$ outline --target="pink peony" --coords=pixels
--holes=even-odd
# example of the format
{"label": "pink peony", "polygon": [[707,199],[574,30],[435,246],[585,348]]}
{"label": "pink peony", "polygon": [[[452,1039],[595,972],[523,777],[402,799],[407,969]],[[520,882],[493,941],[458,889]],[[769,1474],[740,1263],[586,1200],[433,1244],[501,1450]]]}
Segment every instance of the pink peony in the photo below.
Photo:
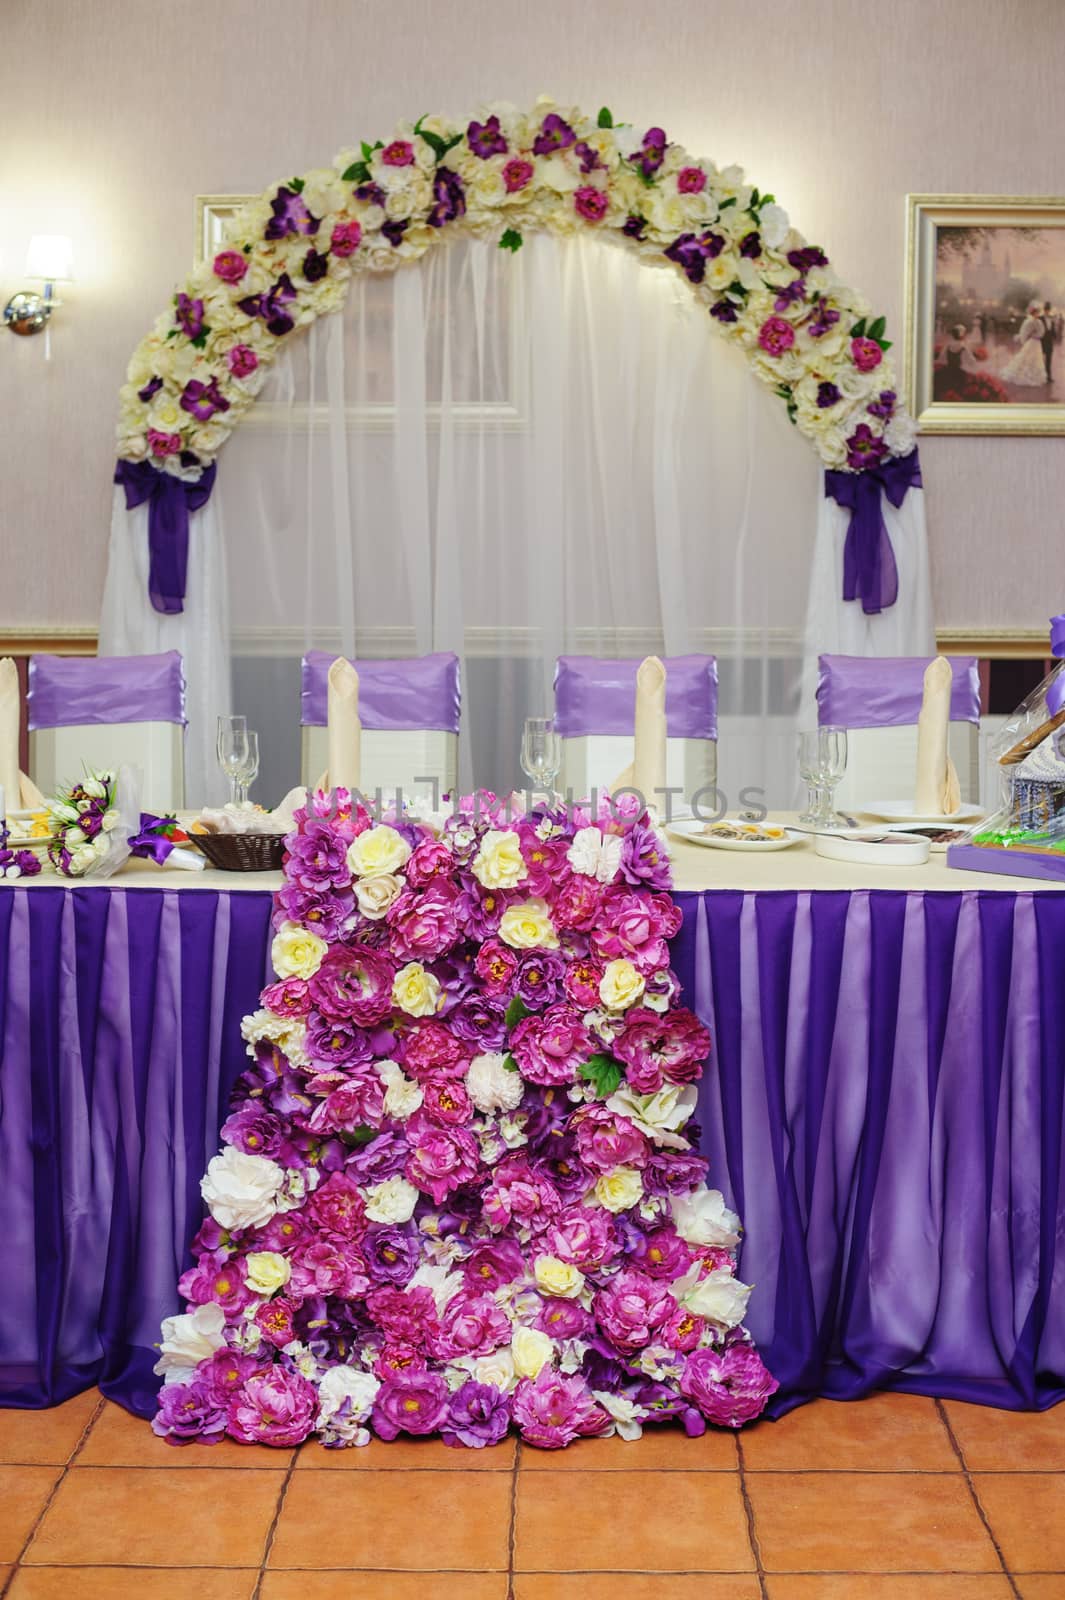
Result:
{"label": "pink peony", "polygon": [[226,355],[227,364],[232,375],[238,379],[242,379],[252,374],[259,367],[259,358],[251,347],[243,343],[238,343],[230,348]]}
{"label": "pink peony", "polygon": [[489,939],[479,946],[474,962],[474,970],[485,993],[490,996],[497,996],[506,992],[512,983],[518,963],[517,954],[497,939]]}
{"label": "pink peony", "polygon": [[307,981],[291,977],[269,985],[262,991],[261,1004],[275,1015],[283,1017],[304,1017],[310,1008]]}
{"label": "pink peony", "polygon": [[451,949],[460,936],[457,909],[461,891],[452,881],[445,879],[433,883],[422,893],[403,892],[387,911],[386,921],[390,931],[390,947],[394,955],[403,962],[415,960],[427,962]]}
{"label": "pink peony", "polygon": [[600,1003],[599,987],[604,969],[602,964],[593,960],[584,960],[578,959],[568,966],[564,980],[564,989],[567,996],[575,1005],[583,1009],[597,1008]]}
{"label": "pink peony", "polygon": [[188,1303],[195,1305],[214,1303],[219,1305],[226,1313],[236,1315],[257,1297],[246,1283],[246,1269],[243,1259],[220,1250],[202,1256],[196,1265],[181,1277],[178,1285],[179,1291]]}
{"label": "pink peony", "polygon": [[416,1371],[384,1379],[375,1399],[372,1420],[373,1429],[383,1440],[394,1440],[401,1431],[414,1435],[426,1435],[438,1431],[447,1417],[451,1396],[444,1378],[439,1374]]}
{"label": "pink peony", "polygon": [[701,168],[689,166],[681,169],[677,175],[677,192],[689,194],[700,193],[705,189],[707,182],[707,175]]}
{"label": "pink peony", "polygon": [[634,1352],[651,1342],[656,1332],[677,1309],[677,1301],[662,1284],[644,1273],[629,1269],[618,1274],[605,1289],[601,1290],[595,1299],[595,1313],[601,1331],[620,1352]]}
{"label": "pink peony", "polygon": [[639,1267],[650,1276],[671,1281],[684,1275],[695,1259],[694,1252],[672,1227],[661,1228],[646,1236],[642,1253],[639,1259]]}
{"label": "pink peony", "polygon": [[791,349],[795,342],[795,333],[793,327],[783,318],[775,314],[766,319],[761,328],[758,337],[758,345],[772,356],[778,356]]}
{"label": "pink peony", "polygon": [[587,1336],[592,1324],[591,1316],[577,1300],[545,1297],[536,1320],[536,1326],[556,1341]]}
{"label": "pink peony", "polygon": [[183,449],[183,441],[180,433],[169,433],[149,427],[147,435],[150,450],[153,457],[160,459],[170,455],[178,454]]}
{"label": "pink peony", "polygon": [[464,1125],[472,1120],[473,1106],[465,1087],[461,1081],[442,1078],[432,1078],[423,1082],[423,1099],[422,1112],[427,1119],[442,1126]]}
{"label": "pink peony", "polygon": [[508,1158],[495,1168],[492,1182],[482,1195],[482,1215],[490,1228],[499,1232],[511,1225],[535,1233],[543,1230],[561,1208],[561,1198],[548,1177],[534,1171],[523,1156]]}
{"label": "pink peony", "polygon": [[390,1286],[374,1290],[367,1299],[367,1310],[372,1321],[382,1330],[389,1345],[408,1345],[418,1351],[425,1351],[428,1345],[438,1337],[439,1327],[434,1297],[428,1288],[421,1286],[402,1290]]}
{"label": "pink peony", "polygon": [[217,1350],[208,1358],[200,1363],[197,1369],[197,1375],[212,1403],[228,1407],[233,1397],[252,1376],[260,1376],[267,1370],[259,1358],[224,1347]]}
{"label": "pink peony", "polygon": [[213,271],[224,283],[237,284],[245,277],[249,265],[243,253],[235,249],[225,249],[217,254],[213,261]]}
{"label": "pink peony", "polygon": [[528,185],[534,174],[534,167],[531,161],[521,158],[513,158],[505,163],[502,174],[507,193],[514,193],[520,191]]}
{"label": "pink peony", "polygon": [[593,927],[599,915],[603,897],[603,888],[595,879],[585,875],[574,874],[558,885],[552,904],[552,919],[557,928],[587,931]]}
{"label": "pink peony", "polygon": [[385,1086],[373,1066],[361,1066],[330,1091],[317,1105],[305,1124],[309,1130],[318,1134],[351,1131],[359,1127],[378,1125],[383,1117]]}
{"label": "pink peony", "polygon": [[667,894],[649,894],[645,891],[613,889],[605,898],[601,918],[592,932],[592,942],[597,954],[605,960],[627,958],[645,975],[669,965],[668,941],[678,930],[682,919],[679,909]]}
{"label": "pink peony", "polygon": [[648,1160],[650,1149],[647,1139],[633,1123],[609,1110],[604,1104],[596,1103],[581,1111],[575,1119],[578,1153],[583,1164],[598,1174],[608,1172],[619,1166],[643,1168]]}
{"label": "pink peony", "polygon": [[572,1206],[566,1210],[552,1222],[545,1240],[547,1250],[563,1261],[585,1269],[595,1269],[612,1260],[620,1250],[615,1223],[611,1214],[599,1207]]}
{"label": "pink peony", "polygon": [[542,1015],[530,1016],[521,1021],[511,1034],[511,1049],[523,1077],[533,1083],[548,1086],[570,1083],[576,1080],[578,1068],[592,1056],[595,1047],[579,1013],[564,1004],[550,1006]]}
{"label": "pink peony", "polygon": [[872,371],[881,364],[883,357],[882,349],[876,340],[865,337],[857,337],[851,340],[851,354],[855,365],[860,372],[867,373]]}
{"label": "pink peony", "polygon": [[654,1093],[667,1082],[679,1085],[697,1082],[701,1076],[702,1066],[710,1051],[710,1034],[694,1014],[682,1007],[664,1014],[641,1008],[632,1009],[627,1015],[625,1029],[613,1042],[614,1055],[625,1065],[628,1085],[639,1093]]}
{"label": "pink peony", "polygon": [[610,1425],[610,1418],[598,1405],[585,1380],[581,1376],[565,1377],[546,1365],[534,1380],[525,1379],[520,1382],[514,1394],[513,1417],[525,1442],[544,1449],[562,1448],[578,1437],[604,1433]]}
{"label": "pink peony", "polygon": [[346,946],[334,945],[325,956],[320,967],[308,983],[309,995],[314,1005],[327,1017],[340,1020],[349,1018],[362,1027],[369,1027],[380,1021],[390,1012],[394,965],[388,956],[365,945]]}
{"label": "pink peony", "polygon": [[414,146],[409,141],[397,139],[385,146],[381,153],[382,163],[387,166],[400,167],[412,165],[415,160]]}
{"label": "pink peony", "polygon": [[425,1353],[406,1342],[387,1343],[382,1349],[373,1364],[374,1375],[383,1380],[392,1376],[428,1371],[428,1362]]}
{"label": "pink peony", "polygon": [[679,1304],[673,1313],[662,1325],[658,1331],[658,1338],[671,1349],[684,1353],[690,1353],[698,1348],[706,1327],[705,1319],[694,1314]]}
{"label": "pink peony", "polygon": [[323,1233],[343,1239],[360,1239],[366,1230],[365,1203],[357,1184],[343,1171],[332,1174],[314,1193],[305,1208],[313,1225]]}
{"label": "pink peony", "polygon": [[476,1137],[465,1128],[445,1128],[434,1124],[424,1112],[419,1111],[407,1121],[406,1131],[410,1152],[405,1171],[410,1182],[430,1195],[436,1205],[440,1205],[454,1190],[477,1179],[480,1162],[480,1152]]}
{"label": "pink peony", "polygon": [[315,1295],[334,1295],[348,1300],[366,1293],[370,1282],[361,1256],[349,1241],[323,1236],[299,1247],[291,1258],[291,1276],[289,1282],[289,1292],[296,1300]]}
{"label": "pink peony", "polygon": [[340,222],[335,225],[332,232],[330,242],[332,253],[339,258],[351,257],[361,243],[362,229],[357,219],[345,222]]}
{"label": "pink peony", "polygon": [[286,1297],[278,1296],[259,1307],[255,1314],[254,1321],[265,1339],[281,1350],[296,1338],[294,1323],[295,1304]]}
{"label": "pink peony", "polygon": [[590,222],[600,222],[608,210],[608,197],[603,190],[590,186],[582,186],[574,193],[574,205],[576,212]]}
{"label": "pink peony", "polygon": [[501,1287],[526,1276],[524,1255],[516,1241],[501,1239],[479,1244],[462,1264],[461,1270],[468,1288],[476,1292],[494,1292]]}
{"label": "pink peony", "polygon": [[473,1295],[459,1294],[450,1301],[441,1316],[439,1337],[434,1352],[440,1360],[449,1361],[465,1356],[487,1355],[502,1345],[511,1343],[512,1327],[508,1315],[491,1295]]}
{"label": "pink peony", "polygon": [[427,1019],[410,1028],[402,1048],[402,1064],[408,1074],[422,1081],[438,1077],[459,1078],[464,1077],[471,1058],[469,1047],[452,1033],[444,1023],[434,1019]]}
{"label": "pink peony", "polygon": [[455,859],[452,851],[444,841],[426,837],[418,843],[407,862],[404,870],[407,881],[414,888],[424,888],[435,878],[446,878],[455,868]]}
{"label": "pink peony", "polygon": [[317,1393],[313,1385],[298,1373],[278,1365],[252,1375],[233,1396],[229,1406],[228,1431],[240,1441],[248,1444],[259,1443],[279,1447],[295,1446],[307,1438],[313,1430],[317,1409]]}
{"label": "pink peony", "polygon": [[716,1425],[738,1428],[762,1413],[769,1398],[779,1387],[777,1381],[771,1376],[753,1345],[741,1340],[722,1348],[707,1348],[694,1351],[687,1359],[681,1378],[681,1391],[693,1400],[707,1420]]}

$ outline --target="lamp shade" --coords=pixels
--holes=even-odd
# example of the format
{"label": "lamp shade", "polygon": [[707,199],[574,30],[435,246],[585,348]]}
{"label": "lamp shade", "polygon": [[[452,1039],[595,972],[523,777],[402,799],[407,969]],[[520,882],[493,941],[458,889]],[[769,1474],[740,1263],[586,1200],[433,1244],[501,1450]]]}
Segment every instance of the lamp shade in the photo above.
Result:
{"label": "lamp shade", "polygon": [[72,265],[72,244],[69,237],[61,235],[33,235],[30,240],[26,262],[26,277],[55,281],[69,281],[73,278]]}

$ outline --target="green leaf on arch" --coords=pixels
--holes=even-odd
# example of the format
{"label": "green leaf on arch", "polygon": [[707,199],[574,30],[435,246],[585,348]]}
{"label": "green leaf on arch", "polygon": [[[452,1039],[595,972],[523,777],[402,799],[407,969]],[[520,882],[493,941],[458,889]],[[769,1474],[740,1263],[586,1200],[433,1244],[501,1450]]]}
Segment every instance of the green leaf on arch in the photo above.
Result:
{"label": "green leaf on arch", "polygon": [[529,1010],[518,996],[515,996],[507,1006],[505,1014],[505,1025],[508,1030],[512,1029],[522,1020],[530,1014]]}
{"label": "green leaf on arch", "polygon": [[580,1067],[580,1077],[594,1084],[598,1098],[606,1099],[617,1090],[622,1080],[623,1072],[621,1065],[612,1057],[604,1054],[596,1054]]}
{"label": "green leaf on arch", "polygon": [[597,126],[602,129],[606,129],[613,128],[614,124],[612,114],[608,107],[604,106],[599,111],[597,119]]}
{"label": "green leaf on arch", "polygon": [[522,235],[519,231],[508,228],[502,235],[499,241],[499,248],[515,252],[522,247],[523,241]]}

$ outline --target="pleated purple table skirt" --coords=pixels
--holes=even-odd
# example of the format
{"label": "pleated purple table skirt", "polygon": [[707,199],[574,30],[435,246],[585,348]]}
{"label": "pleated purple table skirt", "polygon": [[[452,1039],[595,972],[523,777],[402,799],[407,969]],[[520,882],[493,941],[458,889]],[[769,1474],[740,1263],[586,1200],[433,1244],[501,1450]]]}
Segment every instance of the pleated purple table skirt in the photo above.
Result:
{"label": "pleated purple table skirt", "polygon": [[[674,958],[688,998],[713,1031],[714,1059],[701,1093],[702,1142],[715,1181],[745,1218],[742,1275],[756,1285],[748,1321],[781,1385],[776,1414],[819,1393],[848,1398],[889,1387],[1016,1408],[1048,1406],[1065,1396],[1065,1184],[1062,1167],[1065,1066],[1065,893],[969,892],[679,893],[685,919]],[[130,1409],[150,1415],[157,1381],[151,1374],[160,1319],[177,1309],[175,1286],[201,1213],[197,1182],[216,1145],[229,1090],[245,1061],[239,1019],[255,1006],[268,966],[270,897],[251,892],[1,887],[0,896],[0,1163],[5,1203],[0,1243],[0,1405],[49,1406],[94,1383]]]}

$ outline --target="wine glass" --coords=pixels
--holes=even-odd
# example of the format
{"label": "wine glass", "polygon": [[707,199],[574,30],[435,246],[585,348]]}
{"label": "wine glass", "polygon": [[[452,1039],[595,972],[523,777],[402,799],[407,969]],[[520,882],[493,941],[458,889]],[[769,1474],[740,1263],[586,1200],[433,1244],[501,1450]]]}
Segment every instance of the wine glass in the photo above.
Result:
{"label": "wine glass", "polygon": [[800,775],[807,786],[806,808],[799,814],[799,822],[812,825],[818,821],[821,808],[821,750],[820,729],[801,731],[798,736],[798,758]]}
{"label": "wine glass", "polygon": [[247,756],[238,776],[238,804],[245,805],[248,801],[248,791],[258,775],[260,763],[259,750],[259,736],[255,730],[246,730]]}
{"label": "wine glass", "polygon": [[521,767],[534,786],[553,793],[553,784],[561,769],[561,741],[550,718],[526,718],[524,725],[521,750]]}
{"label": "wine glass", "polygon": [[848,751],[847,733],[844,728],[826,726],[818,729],[821,737],[820,776],[821,806],[816,820],[819,828],[827,830],[839,830],[848,828],[848,823],[836,812],[833,802],[834,790],[842,779],[846,770]]}
{"label": "wine glass", "polygon": [[240,715],[220,715],[217,721],[216,750],[218,764],[230,783],[230,802],[236,804],[238,800],[238,788],[241,773],[249,759],[249,742],[246,716]]}

